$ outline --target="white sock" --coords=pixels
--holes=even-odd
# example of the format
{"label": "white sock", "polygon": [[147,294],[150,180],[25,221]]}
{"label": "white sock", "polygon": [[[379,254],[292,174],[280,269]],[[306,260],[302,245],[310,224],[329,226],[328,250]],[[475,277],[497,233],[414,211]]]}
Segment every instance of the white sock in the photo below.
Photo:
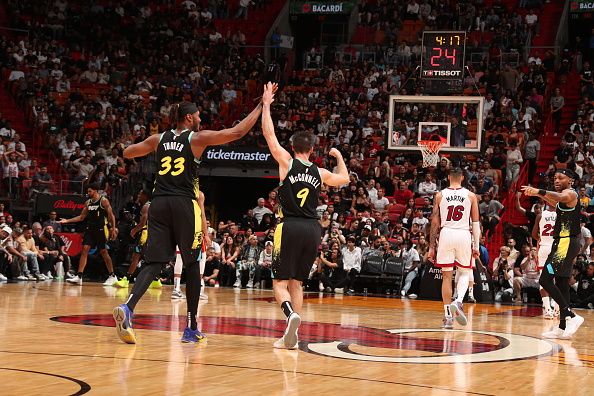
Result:
{"label": "white sock", "polygon": [[552,310],[551,305],[551,301],[549,296],[545,296],[547,297],[542,297],[543,306],[546,312]]}
{"label": "white sock", "polygon": [[456,302],[462,303],[468,289],[470,279],[469,274],[472,273],[472,269],[462,268],[458,268],[459,275],[458,282],[456,287],[457,293]]}
{"label": "white sock", "polygon": [[451,305],[447,304],[445,305],[444,306],[444,313],[445,317],[452,317],[452,315],[450,310],[450,306]]}
{"label": "white sock", "polygon": [[174,275],[174,290],[177,291],[181,291],[181,285],[180,287],[181,279],[181,278]]}
{"label": "white sock", "polygon": [[473,286],[469,286],[468,290],[469,296],[473,296],[474,298],[473,290]]}

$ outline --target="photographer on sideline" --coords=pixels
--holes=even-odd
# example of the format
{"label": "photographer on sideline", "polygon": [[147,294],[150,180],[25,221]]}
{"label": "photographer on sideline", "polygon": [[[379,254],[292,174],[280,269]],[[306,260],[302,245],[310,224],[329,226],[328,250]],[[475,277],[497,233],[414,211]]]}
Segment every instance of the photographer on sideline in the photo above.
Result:
{"label": "photographer on sideline", "polygon": [[513,287],[514,267],[515,261],[510,258],[511,249],[507,246],[502,246],[500,249],[500,256],[495,259],[493,263],[493,279],[495,286],[495,301],[504,301],[511,302],[513,294]]}

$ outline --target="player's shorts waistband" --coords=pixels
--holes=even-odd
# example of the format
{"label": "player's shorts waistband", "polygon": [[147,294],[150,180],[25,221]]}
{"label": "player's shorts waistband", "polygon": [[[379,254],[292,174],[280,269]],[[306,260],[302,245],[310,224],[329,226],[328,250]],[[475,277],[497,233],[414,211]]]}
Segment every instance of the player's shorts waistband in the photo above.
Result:
{"label": "player's shorts waistband", "polygon": [[579,235],[571,235],[569,236],[555,236],[554,239],[555,240],[569,238],[576,238],[576,239],[580,237]]}

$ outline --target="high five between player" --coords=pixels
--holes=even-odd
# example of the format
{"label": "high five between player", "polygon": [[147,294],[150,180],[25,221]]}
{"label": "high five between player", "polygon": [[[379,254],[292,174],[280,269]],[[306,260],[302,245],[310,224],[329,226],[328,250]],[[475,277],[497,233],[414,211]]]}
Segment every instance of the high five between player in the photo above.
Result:
{"label": "high five between player", "polygon": [[571,169],[556,169],[554,180],[555,192],[528,186],[521,187],[526,196],[538,196],[548,204],[555,207],[557,216],[553,233],[554,240],[551,251],[545,263],[538,283],[543,287],[559,306],[560,314],[560,325],[541,335],[545,338],[567,339],[571,337],[583,323],[584,319],[572,311],[569,306],[570,297],[569,284],[569,279],[573,267],[573,263],[580,251],[581,245],[580,239],[581,231],[580,217],[581,207],[577,193],[572,189],[573,181],[579,177]]}
{"label": "high five between player", "polygon": [[[443,328],[453,329],[453,316],[460,325],[467,325],[467,319],[463,310],[463,300],[467,292],[470,280],[473,279],[473,261],[479,257],[479,245],[481,234],[477,196],[462,186],[464,175],[463,170],[457,167],[450,170],[448,177],[449,187],[436,194],[431,221],[430,247],[427,258],[432,261],[436,258],[435,265],[442,269],[442,296],[444,307],[444,313]],[[457,295],[456,300],[452,302],[452,273],[455,265],[458,272]]]}
{"label": "high five between player", "polygon": [[188,278],[186,283],[188,324],[182,337],[182,342],[198,342],[205,337],[197,328],[197,314],[200,292],[200,272],[199,263],[203,239],[202,214],[198,201],[199,191],[199,159],[207,146],[224,144],[238,139],[246,135],[258,119],[261,113],[260,104],[243,120],[234,127],[218,131],[205,130],[198,132],[200,128],[200,118],[198,109],[194,103],[182,102],[173,106],[170,112],[170,116],[176,128],[149,137],[141,143],[131,145],[124,150],[124,157],[131,158],[144,156],[152,152],[156,152],[156,161],[159,167],[156,176],[153,197],[148,216],[148,238],[145,254],[145,262],[126,303],[115,308],[113,312],[117,333],[121,340],[127,343],[135,343],[136,339],[132,326],[132,317],[134,308],[154,278],[174,256],[178,245]]}
{"label": "high five between player", "polygon": [[303,299],[302,282],[306,280],[317,255],[321,236],[321,230],[316,210],[321,189],[322,182],[330,186],[340,186],[348,183],[349,179],[347,168],[341,153],[335,147],[328,153],[337,159],[338,173],[332,173],[308,161],[314,147],[314,137],[306,131],[298,131],[292,137],[292,146],[294,157],[280,145],[275,135],[270,109],[276,85],[269,82],[266,86],[263,98],[262,129],[272,155],[279,164],[279,177],[281,182],[278,193],[281,222],[275,229],[272,269],[274,295],[287,318],[287,326],[283,336],[273,344],[275,348],[296,349],[298,344],[297,332],[301,321],[300,315]]}
{"label": "high five between player", "polygon": [[[554,229],[557,216],[554,207],[545,204],[541,213],[537,215],[532,232],[532,237],[538,241],[537,252],[537,267],[541,274],[548,257],[551,251],[554,240]],[[541,284],[540,289],[544,310],[544,317],[547,319],[553,319],[555,316],[555,312],[552,307],[550,298],[548,294]]]}

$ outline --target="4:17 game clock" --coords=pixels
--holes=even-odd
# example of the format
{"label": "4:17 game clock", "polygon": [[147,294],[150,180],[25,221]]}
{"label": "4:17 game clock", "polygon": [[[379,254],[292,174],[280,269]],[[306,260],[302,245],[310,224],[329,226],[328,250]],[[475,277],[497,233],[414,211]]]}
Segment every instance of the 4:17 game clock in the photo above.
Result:
{"label": "4:17 game clock", "polygon": [[443,80],[461,80],[464,75],[464,64],[465,50],[466,32],[462,31],[423,31],[421,68],[421,76],[426,79]]}

